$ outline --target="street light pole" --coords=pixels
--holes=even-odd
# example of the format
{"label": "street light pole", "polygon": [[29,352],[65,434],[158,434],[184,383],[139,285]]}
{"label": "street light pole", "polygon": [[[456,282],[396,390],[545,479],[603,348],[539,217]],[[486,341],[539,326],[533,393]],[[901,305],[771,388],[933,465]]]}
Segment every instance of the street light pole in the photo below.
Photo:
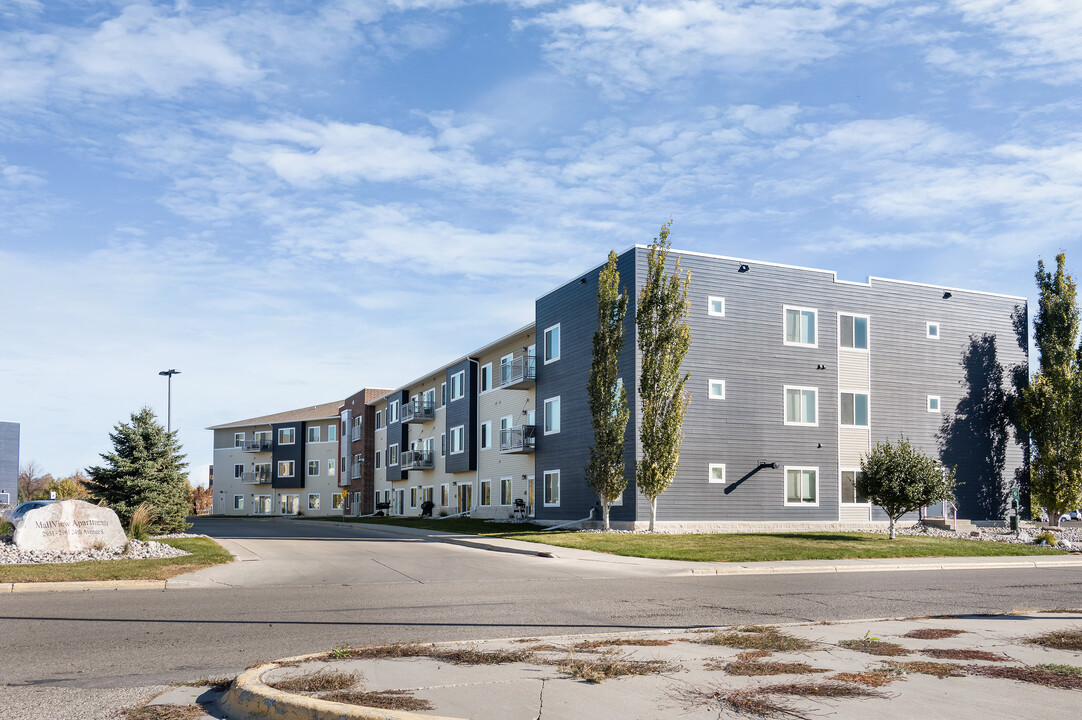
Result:
{"label": "street light pole", "polygon": [[158,375],[167,376],[168,380],[167,421],[167,432],[171,432],[171,384],[172,376],[176,374],[180,374],[180,371],[173,369],[165,371],[160,371]]}

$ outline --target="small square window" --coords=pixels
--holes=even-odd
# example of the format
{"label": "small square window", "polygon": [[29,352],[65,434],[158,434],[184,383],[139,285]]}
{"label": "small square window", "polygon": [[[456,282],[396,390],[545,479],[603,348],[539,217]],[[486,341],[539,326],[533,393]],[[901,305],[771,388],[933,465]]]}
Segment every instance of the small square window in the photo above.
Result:
{"label": "small square window", "polygon": [[710,296],[708,299],[708,313],[710,316],[725,317],[725,299],[722,297]]}
{"label": "small square window", "polygon": [[291,445],[295,443],[295,428],[280,428],[278,431],[278,445]]}
{"label": "small square window", "polygon": [[710,379],[708,387],[708,395],[710,399],[725,399],[725,380],[720,380]]}
{"label": "small square window", "polygon": [[862,472],[858,470],[843,470],[841,473],[841,496],[840,501],[844,504],[865,504],[869,501],[864,496],[860,495],[857,489],[857,480],[862,476]]}
{"label": "small square window", "polygon": [[927,396],[927,411],[931,413],[940,413],[940,396]]}
{"label": "small square window", "polygon": [[314,477],[320,474],[320,460],[313,460],[308,462],[308,477]]}
{"label": "small square window", "polygon": [[716,483],[723,484],[726,482],[725,477],[725,464],[709,464],[709,477],[708,479],[709,483]]}
{"label": "small square window", "polygon": [[926,325],[926,337],[930,339],[934,339],[938,340],[940,337],[940,326],[938,322],[928,322]]}

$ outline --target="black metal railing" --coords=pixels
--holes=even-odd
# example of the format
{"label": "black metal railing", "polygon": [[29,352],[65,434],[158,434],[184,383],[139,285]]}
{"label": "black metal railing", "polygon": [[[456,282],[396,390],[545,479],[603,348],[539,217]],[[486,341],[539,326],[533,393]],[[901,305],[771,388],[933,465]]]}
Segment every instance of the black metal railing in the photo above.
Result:
{"label": "black metal railing", "polygon": [[500,387],[514,387],[534,382],[536,378],[536,357],[531,355],[520,355],[512,359],[510,363],[500,365],[499,380]]}
{"label": "black metal railing", "polygon": [[434,419],[435,415],[434,403],[420,399],[403,403],[401,414],[401,423],[412,423],[429,421]]}
{"label": "black metal railing", "polygon": [[429,452],[421,451],[403,451],[400,456],[400,466],[403,471],[419,469],[430,469],[434,467],[433,454]]}
{"label": "black metal railing", "polygon": [[531,452],[535,450],[536,429],[534,425],[522,425],[500,430],[500,449],[501,453]]}

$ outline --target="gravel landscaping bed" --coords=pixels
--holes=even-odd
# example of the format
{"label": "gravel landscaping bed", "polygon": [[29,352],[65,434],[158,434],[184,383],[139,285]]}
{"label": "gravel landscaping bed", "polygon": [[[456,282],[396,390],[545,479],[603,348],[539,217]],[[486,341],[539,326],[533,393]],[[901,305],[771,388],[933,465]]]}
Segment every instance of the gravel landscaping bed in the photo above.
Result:
{"label": "gravel landscaping bed", "polygon": [[[129,541],[127,546],[112,550],[91,550],[70,552],[23,551],[16,547],[8,535],[0,539],[0,565],[9,564],[46,564],[69,563],[102,560],[131,559],[149,559],[179,557],[190,553],[162,543],[152,541],[146,542],[133,539]],[[184,534],[164,537],[200,537]]]}

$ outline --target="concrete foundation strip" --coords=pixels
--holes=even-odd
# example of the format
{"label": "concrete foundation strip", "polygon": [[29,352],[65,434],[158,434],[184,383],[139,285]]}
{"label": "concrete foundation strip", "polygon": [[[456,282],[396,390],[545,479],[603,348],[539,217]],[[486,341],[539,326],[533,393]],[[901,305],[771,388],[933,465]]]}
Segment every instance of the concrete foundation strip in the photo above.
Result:
{"label": "concrete foundation strip", "polygon": [[317,653],[283,659],[247,670],[236,678],[227,692],[218,700],[218,704],[232,720],[264,720],[269,717],[281,720],[460,720],[464,719],[394,710],[388,710],[335,702],[280,691],[263,683],[262,678],[265,674],[286,664],[326,658],[327,653]]}

